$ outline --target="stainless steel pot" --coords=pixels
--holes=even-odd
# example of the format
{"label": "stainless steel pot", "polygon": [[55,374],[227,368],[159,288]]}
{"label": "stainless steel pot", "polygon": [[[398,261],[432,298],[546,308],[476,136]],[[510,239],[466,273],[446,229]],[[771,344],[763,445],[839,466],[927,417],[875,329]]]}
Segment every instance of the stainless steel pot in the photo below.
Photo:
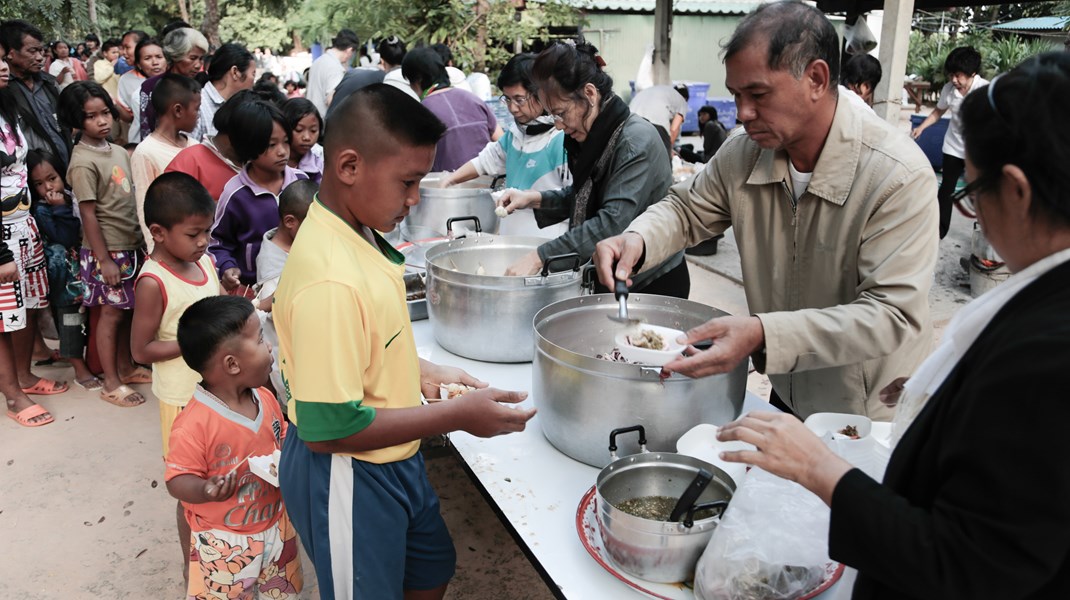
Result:
{"label": "stainless steel pot", "polygon": [[[611,430],[639,423],[651,428],[650,448],[656,451],[671,451],[680,436],[699,423],[726,424],[740,415],[746,389],[747,365],[745,360],[731,372],[695,380],[678,374],[661,380],[660,368],[612,362],[595,357],[609,352],[615,347],[614,337],[622,325],[609,320],[608,315],[616,314],[618,306],[612,294],[598,294],[559,301],[540,310],[534,318],[536,348],[532,373],[532,395],[545,437],[564,454],[589,465],[603,468],[609,461],[603,441]],[[686,330],[727,313],[699,303],[662,296],[633,293],[628,300],[630,316],[641,318],[651,324]],[[626,453],[638,452],[638,445],[631,443],[623,448]]]}
{"label": "stainless steel pot", "polygon": [[541,274],[529,277],[505,276],[506,268],[547,241],[543,238],[477,235],[459,239],[434,247],[426,252],[428,312],[435,338],[442,347],[460,356],[481,361],[505,363],[531,361],[534,348],[532,319],[536,312],[553,302],[580,295],[581,289],[580,258],[575,254],[554,257],[547,261]]}
{"label": "stainless steel pot", "polygon": [[[696,564],[709,541],[724,509],[736,489],[734,481],[721,469],[693,457],[672,453],[653,453],[646,450],[644,429],[641,425],[615,430],[610,434],[610,451],[607,456],[613,461],[600,472],[596,481],[597,514],[601,539],[608,554],[623,571],[649,581],[667,583],[681,582],[692,578]],[[657,496],[676,499],[683,495],[702,469],[713,477],[682,521],[670,522],[639,517],[616,508],[624,501]],[[641,453],[618,459],[616,452],[616,435],[638,430]],[[716,511],[714,515],[697,520],[693,518],[696,512],[712,509]]]}
{"label": "stainless steel pot", "polygon": [[441,188],[441,180],[445,173],[430,173],[420,182],[420,202],[411,208],[401,227],[403,236],[409,227],[422,227],[444,237],[447,233],[447,220],[454,218],[473,216],[477,217],[484,231],[495,234],[498,230],[499,218],[495,213],[495,203],[491,195],[491,177],[481,177],[445,188]]}

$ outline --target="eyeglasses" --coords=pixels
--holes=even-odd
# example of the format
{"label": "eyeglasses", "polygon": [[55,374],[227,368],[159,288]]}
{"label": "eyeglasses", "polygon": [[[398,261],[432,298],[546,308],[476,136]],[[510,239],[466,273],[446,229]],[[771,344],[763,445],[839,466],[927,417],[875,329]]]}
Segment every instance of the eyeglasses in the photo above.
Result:
{"label": "eyeglasses", "polygon": [[570,102],[566,108],[559,110],[549,109],[549,113],[554,122],[558,123],[562,122],[573,106]]}
{"label": "eyeglasses", "polygon": [[954,192],[949,198],[952,203],[959,202],[966,199],[972,204],[976,204],[976,195],[981,191],[993,183],[996,177],[984,175],[978,178],[968,184],[962,188]]}
{"label": "eyeglasses", "polygon": [[529,102],[530,98],[529,96],[516,96],[511,98],[505,95],[501,95],[498,100],[503,104],[507,106],[514,104],[518,107],[523,107]]}

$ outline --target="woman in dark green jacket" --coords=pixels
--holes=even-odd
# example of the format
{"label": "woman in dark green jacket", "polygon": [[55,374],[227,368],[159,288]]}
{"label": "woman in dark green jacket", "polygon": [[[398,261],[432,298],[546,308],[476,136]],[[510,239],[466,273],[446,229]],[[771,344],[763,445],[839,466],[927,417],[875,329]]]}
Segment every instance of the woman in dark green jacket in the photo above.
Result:
{"label": "woman in dark green jacket", "polygon": [[[605,63],[591,44],[560,43],[547,48],[535,60],[533,74],[540,100],[553,117],[556,126],[567,134],[565,145],[573,181],[570,187],[549,191],[507,191],[498,202],[509,212],[523,208],[533,208],[537,223],[542,227],[569,219],[569,231],[556,239],[548,241],[510,267],[506,275],[529,275],[538,272],[549,257],[575,252],[584,261],[591,259],[597,242],[623,232],[631,221],[649,206],[663,198],[672,182],[672,170],[661,139],[654,126],[641,117],[631,114],[626,104],[612,92],[612,78],[604,71]],[[691,284],[681,251],[657,267],[636,277],[631,291],[687,298]]]}

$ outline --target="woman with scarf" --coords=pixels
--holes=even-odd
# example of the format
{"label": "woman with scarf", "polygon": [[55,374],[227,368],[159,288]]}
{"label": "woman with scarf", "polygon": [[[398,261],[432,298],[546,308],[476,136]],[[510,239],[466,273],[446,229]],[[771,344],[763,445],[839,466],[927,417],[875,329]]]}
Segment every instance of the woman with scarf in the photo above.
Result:
{"label": "woman with scarf", "polygon": [[834,454],[798,420],[788,415],[756,411],[720,429],[717,439],[749,442],[756,450],[723,453],[726,460],[751,464],[803,485],[831,506],[829,557],[859,570],[852,597],[856,600],[892,598],[1001,599],[1065,598],[1070,585],[1070,473],[1064,440],[1070,415],[1064,381],[1070,337],[1070,148],[1070,119],[1066,119],[1065,102],[1070,95],[1070,52],[1036,56],[970,94],[961,103],[967,186],[955,195],[955,201],[970,197],[984,233],[1015,275],[958,311],[943,334],[941,344],[905,383],[894,384],[882,393],[888,403],[899,402],[892,436],[897,441],[881,484]]}
{"label": "woman with scarf", "polygon": [[448,128],[438,143],[435,158],[432,168],[433,172],[456,170],[473,158],[490,142],[498,139],[502,134],[494,115],[488,106],[471,92],[451,87],[444,63],[440,55],[429,47],[421,47],[408,52],[402,62],[402,73],[425,107],[438,117]]}
{"label": "woman with scarf", "polygon": [[[612,92],[612,78],[604,71],[605,63],[591,44],[557,43],[540,53],[532,66],[541,104],[547,108],[557,127],[567,134],[564,144],[573,181],[570,186],[550,191],[506,191],[497,202],[510,213],[525,208],[533,208],[537,223],[543,227],[568,218],[570,231],[540,246],[508,268],[506,275],[526,276],[539,272],[548,258],[576,252],[583,261],[591,259],[597,242],[623,232],[629,223],[649,206],[663,198],[672,181],[672,171],[660,137],[653,125],[629,111],[627,104]],[[687,298],[691,286],[684,255],[681,251],[657,267],[634,278],[631,291]],[[597,291],[609,291],[599,285]]]}

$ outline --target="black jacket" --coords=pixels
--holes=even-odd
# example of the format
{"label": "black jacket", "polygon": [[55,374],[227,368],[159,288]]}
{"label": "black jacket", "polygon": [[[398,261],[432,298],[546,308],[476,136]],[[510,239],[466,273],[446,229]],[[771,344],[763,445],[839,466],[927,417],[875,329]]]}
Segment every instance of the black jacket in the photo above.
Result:
{"label": "black jacket", "polygon": [[856,470],[847,473],[833,494],[829,543],[831,557],[860,570],[853,596],[854,600],[922,598],[955,599],[1062,599],[1070,597],[1070,449],[1065,442],[1070,419],[1067,378],[1070,373],[1070,261],[1054,268],[1021,291],[997,314],[920,413],[894,451],[882,486]]}
{"label": "black jacket", "polygon": [[39,115],[25,95],[19,84],[12,81],[9,88],[10,96],[14,101],[21,125],[24,129],[29,129],[36,138],[44,140],[48,147],[42,148],[31,148],[48,152],[62,161],[64,156],[70,156],[71,146],[71,132],[61,124],[59,126],[60,134],[67,145],[66,152],[59,152],[40,119],[55,119],[55,113],[58,103],[60,91],[55,78],[46,73],[42,72],[38,84],[43,86],[53,108],[53,114],[45,115]]}

